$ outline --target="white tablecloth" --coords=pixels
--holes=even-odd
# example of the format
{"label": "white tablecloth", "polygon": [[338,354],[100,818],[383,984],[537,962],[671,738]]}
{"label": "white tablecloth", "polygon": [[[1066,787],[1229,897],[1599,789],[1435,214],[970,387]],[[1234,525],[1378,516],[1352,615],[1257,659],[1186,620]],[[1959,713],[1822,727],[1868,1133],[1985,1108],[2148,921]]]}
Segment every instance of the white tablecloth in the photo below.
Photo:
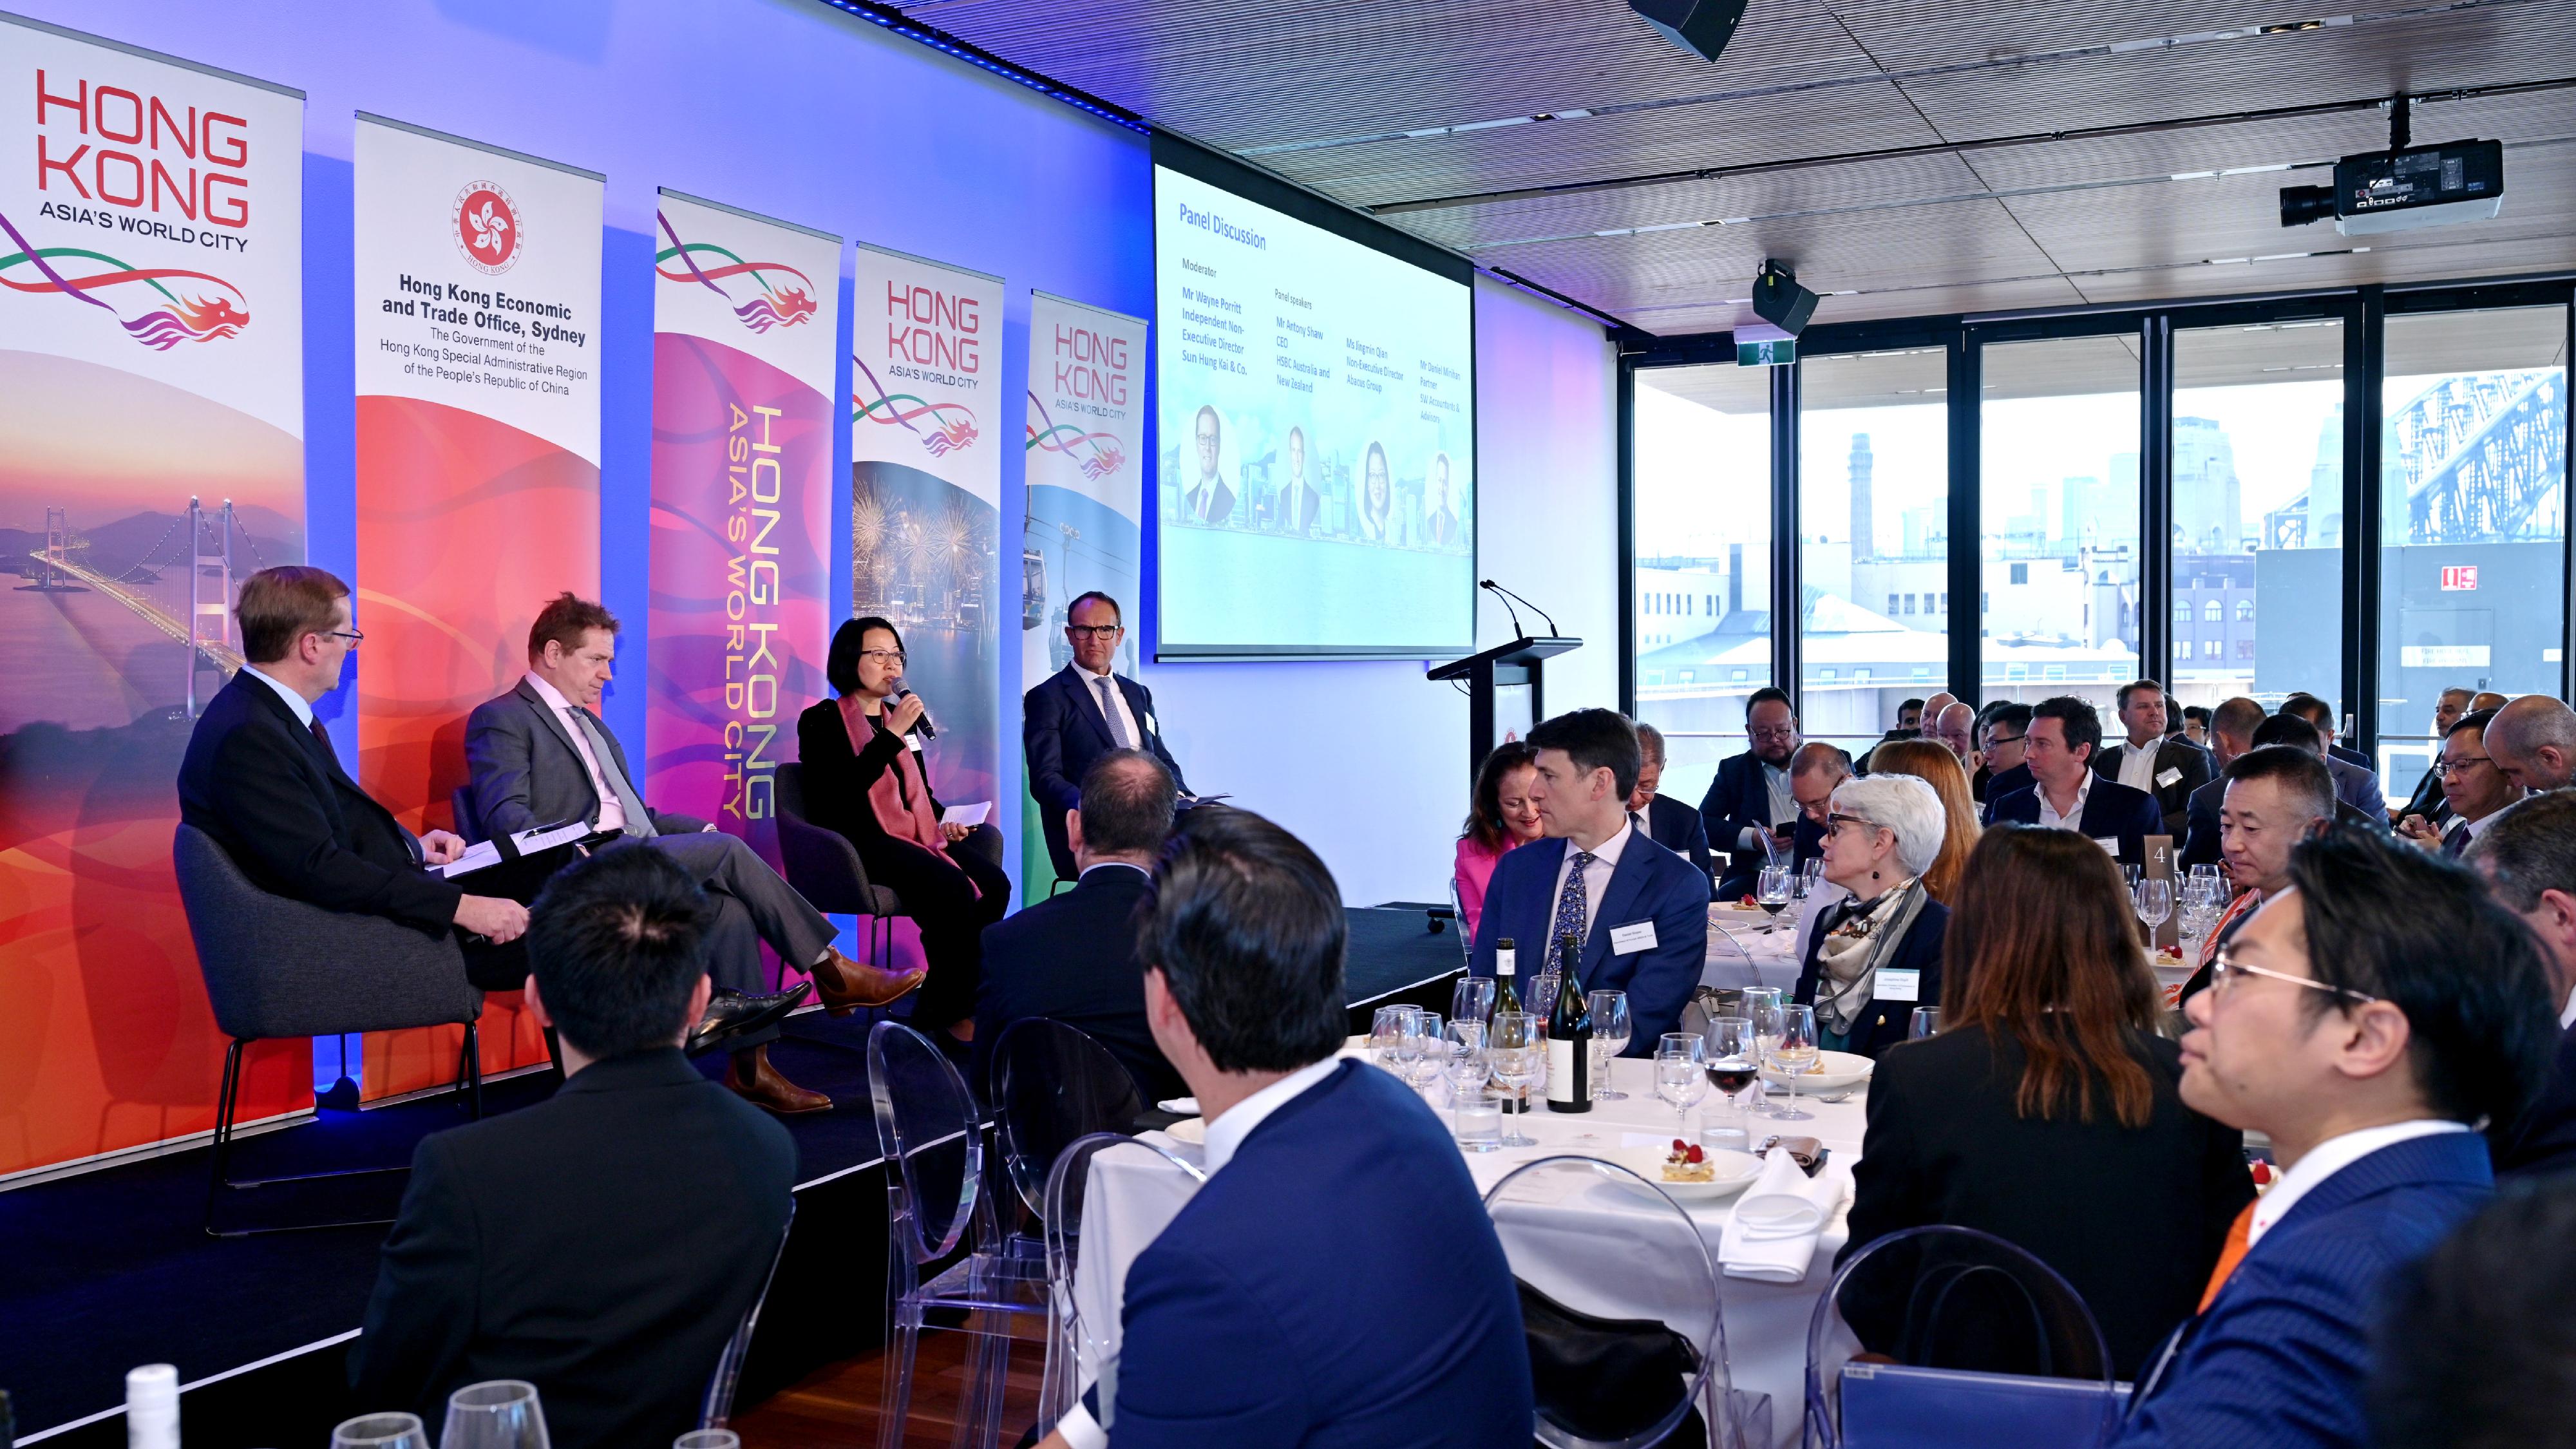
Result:
{"label": "white tablecloth", "polygon": [[1787,992],[1795,987],[1815,916],[1827,905],[1842,898],[1843,890],[1820,882],[1807,898],[1778,917],[1778,930],[1765,930],[1773,922],[1764,912],[1714,905],[1710,908],[1707,953],[1701,984],[1716,987],[1775,987]]}
{"label": "white tablecloth", "polygon": [[[1815,1120],[1782,1124],[1756,1117],[1754,1131],[1815,1135],[1832,1151],[1828,1168],[1846,1184],[1843,1204],[1827,1226],[1802,1284],[1776,1284],[1720,1277],[1733,1386],[1771,1397],[1775,1444],[1784,1448],[1799,1440],[1807,1323],[1832,1276],[1834,1257],[1847,1240],[1848,1177],[1865,1125],[1865,1091],[1837,1104],[1804,1099]],[[1186,1202],[1193,1185],[1168,1164],[1137,1150],[1112,1150],[1093,1161],[1076,1286],[1077,1302],[1093,1336],[1115,1345],[1118,1298],[1127,1266]],[[1612,1062],[1611,1086],[1630,1094],[1626,1100],[1603,1102],[1583,1117],[1560,1117],[1540,1109],[1523,1118],[1524,1131],[1541,1146],[1464,1155],[1480,1194],[1525,1162],[1589,1145],[1617,1148],[1625,1131],[1696,1137],[1709,1102],[1691,1112],[1686,1132],[1674,1132],[1674,1111],[1651,1095],[1651,1064],[1641,1058]],[[1633,1281],[1619,1285],[1628,1317],[1659,1316],[1668,1299],[1654,1263],[1627,1264]],[[1687,1204],[1714,1258],[1735,1200],[1728,1198]],[[1195,1163],[1199,1149],[1156,1132],[1147,1139]],[[1617,1213],[1604,1213],[1598,1231],[1615,1238]],[[1434,1086],[1433,1099],[1445,1101],[1445,1088]],[[1705,1325],[1673,1324],[1693,1333]]]}

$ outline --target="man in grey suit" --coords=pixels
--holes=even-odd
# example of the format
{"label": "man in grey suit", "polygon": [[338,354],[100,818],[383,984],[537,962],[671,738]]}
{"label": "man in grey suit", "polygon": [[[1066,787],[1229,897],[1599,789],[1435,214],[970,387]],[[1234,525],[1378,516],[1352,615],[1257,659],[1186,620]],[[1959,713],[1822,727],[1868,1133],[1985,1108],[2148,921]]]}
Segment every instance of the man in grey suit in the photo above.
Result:
{"label": "man in grey suit", "polygon": [[[709,973],[720,993],[732,992],[711,1010],[764,1011],[760,944],[811,975],[816,992],[834,1014],[890,1003],[920,985],[923,972],[893,973],[850,960],[834,947],[835,928],[740,839],[691,816],[654,810],[644,799],[619,744],[594,711],[611,676],[618,622],[604,607],[566,592],[544,606],[530,632],[528,674],[511,690],[477,707],[469,717],[466,742],[472,821],[486,837],[576,819],[649,842],[689,873],[717,909],[708,938]],[[758,1104],[783,1114],[830,1110],[831,1098],[793,1085],[767,1059],[767,1043],[777,1035],[774,1025],[735,1034],[726,1085]]]}

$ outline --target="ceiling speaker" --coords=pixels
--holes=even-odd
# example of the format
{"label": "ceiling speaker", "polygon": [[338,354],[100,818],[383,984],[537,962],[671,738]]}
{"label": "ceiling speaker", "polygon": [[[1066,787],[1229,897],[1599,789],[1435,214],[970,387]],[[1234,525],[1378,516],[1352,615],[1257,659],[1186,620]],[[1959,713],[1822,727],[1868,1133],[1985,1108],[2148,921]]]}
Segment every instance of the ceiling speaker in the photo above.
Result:
{"label": "ceiling speaker", "polygon": [[1715,62],[1744,17],[1747,0],[1629,0],[1630,6],[1675,45]]}
{"label": "ceiling speaker", "polygon": [[1752,305],[1756,315],[1775,325],[1793,337],[1800,333],[1812,317],[1820,300],[1817,294],[1799,285],[1790,269],[1776,262],[1766,261],[1753,286]]}

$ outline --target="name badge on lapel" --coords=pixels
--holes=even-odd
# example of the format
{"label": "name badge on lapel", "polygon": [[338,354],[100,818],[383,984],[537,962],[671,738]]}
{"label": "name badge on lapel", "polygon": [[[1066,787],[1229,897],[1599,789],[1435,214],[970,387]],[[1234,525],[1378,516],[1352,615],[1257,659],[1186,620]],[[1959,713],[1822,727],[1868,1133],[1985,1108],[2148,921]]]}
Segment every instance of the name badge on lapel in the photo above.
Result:
{"label": "name badge on lapel", "polygon": [[2093,837],[2093,842],[2102,848],[2109,854],[2115,857],[2119,854],[2120,843],[2117,837]]}
{"label": "name badge on lapel", "polygon": [[2181,781],[2182,773],[2178,767],[2170,767],[2154,775],[2154,781],[2159,788],[2169,788]]}
{"label": "name badge on lapel", "polygon": [[1653,921],[1645,920],[1613,927],[1610,938],[1613,954],[1622,954],[1657,949],[1658,941]]}
{"label": "name badge on lapel", "polygon": [[1920,970],[1883,968],[1877,971],[1872,994],[1874,999],[1895,1002],[1916,1002],[1919,998]]}
{"label": "name badge on lapel", "polygon": [[1152,712],[1148,711],[1145,715],[1145,727],[1148,733],[1159,733],[1159,726]]}

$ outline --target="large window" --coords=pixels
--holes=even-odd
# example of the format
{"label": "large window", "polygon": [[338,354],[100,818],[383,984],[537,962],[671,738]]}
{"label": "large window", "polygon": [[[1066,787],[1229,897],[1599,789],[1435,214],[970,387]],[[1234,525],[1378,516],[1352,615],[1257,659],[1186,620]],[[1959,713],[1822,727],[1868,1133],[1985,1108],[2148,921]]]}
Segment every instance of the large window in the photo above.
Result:
{"label": "large window", "polygon": [[1706,791],[1721,757],[1743,750],[1745,696],[1771,683],[1770,370],[1719,365],[1640,369],[1634,386],[1634,557],[1631,565],[1637,716],[1665,731],[1669,757],[1661,792],[1695,804]]}
{"label": "large window", "polygon": [[1980,541],[1984,591],[1981,653],[1983,698],[2030,702],[2064,693],[2087,698],[2102,712],[2106,735],[2119,732],[2113,713],[2116,690],[2139,673],[2140,376],[2137,333],[1990,345],[1982,350]]}
{"label": "large window", "polygon": [[2565,627],[2561,605],[2567,471],[2567,311],[2560,306],[2501,310],[2393,316],[2387,322],[2381,486],[2381,592],[2379,602],[2380,762],[2390,782],[2414,779],[2431,755],[2430,719],[2440,691],[2453,686],[2510,693],[2558,692]]}
{"label": "large window", "polygon": [[2175,335],[2171,580],[2175,600],[2171,692],[2181,704],[2213,705],[2230,696],[2250,695],[2269,708],[2294,691],[2334,701],[2340,697],[2343,510],[2343,325],[2330,320],[2178,330]]}
{"label": "large window", "polygon": [[1948,571],[1947,353],[1942,347],[1810,357],[1802,364],[1799,444],[1801,725],[1809,738],[1827,739],[1857,753],[1895,724],[1900,703],[1946,690],[1951,607]]}

